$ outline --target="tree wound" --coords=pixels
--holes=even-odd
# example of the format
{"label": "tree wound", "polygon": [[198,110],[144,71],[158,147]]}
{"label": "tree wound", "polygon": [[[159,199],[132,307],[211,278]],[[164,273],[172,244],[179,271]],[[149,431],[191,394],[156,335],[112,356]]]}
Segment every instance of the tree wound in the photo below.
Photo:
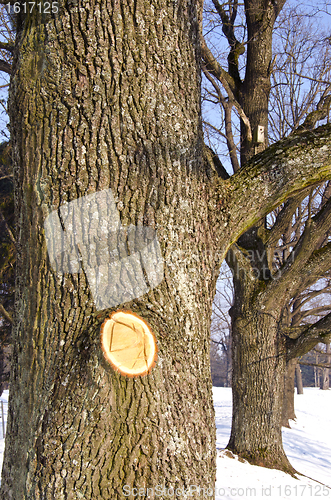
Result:
{"label": "tree wound", "polygon": [[145,375],[149,373],[154,365],[157,357],[157,347],[155,335],[144,320],[134,313],[126,311],[116,311],[108,318],[104,322],[101,327],[101,345],[105,358],[112,366],[117,371],[126,376],[132,377]]}

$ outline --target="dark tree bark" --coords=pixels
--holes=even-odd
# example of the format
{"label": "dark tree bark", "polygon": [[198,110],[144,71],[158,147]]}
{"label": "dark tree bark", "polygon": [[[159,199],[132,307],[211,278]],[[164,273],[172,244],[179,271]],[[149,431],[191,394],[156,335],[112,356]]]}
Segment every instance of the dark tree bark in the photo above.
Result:
{"label": "dark tree bark", "polygon": [[[19,229],[14,364],[11,385],[10,413],[1,489],[2,499],[72,498],[114,499],[124,497],[123,486],[155,488],[157,484],[166,487],[213,486],[215,477],[215,432],[209,364],[209,342],[210,312],[214,291],[213,233],[208,224],[208,204],[210,200],[210,170],[202,162],[202,133],[200,123],[200,75],[195,2],[168,3],[162,0],[155,9],[147,2],[132,3],[111,1],[60,5],[61,14],[36,25],[32,31],[26,22],[20,32],[11,86],[10,110],[15,156],[16,202]],[[144,378],[128,379],[113,371],[103,358],[99,340],[101,323],[112,310],[96,311],[85,273],[58,275],[52,268],[48,258],[43,226],[47,215],[64,203],[110,187],[117,198],[122,224],[146,225],[156,228],[166,264],[164,280],[157,289],[121,307],[136,312],[148,322],[157,336],[159,352],[158,363],[152,374]]]}
{"label": "dark tree bark", "polygon": [[287,363],[286,367],[284,383],[284,393],[282,413],[282,426],[290,428],[290,424],[289,420],[293,420],[296,419],[295,411],[294,406],[294,399],[295,377],[295,371],[297,363],[297,359],[292,359]]}
{"label": "dark tree bark", "polygon": [[[200,106],[200,73],[197,5],[191,0],[172,2],[160,0],[155,8],[148,2],[110,2],[60,4],[60,15],[38,19],[37,15],[20,24],[11,83],[10,109],[15,167],[16,214],[18,223],[16,305],[13,332],[15,342],[7,434],[1,488],[1,499],[123,499],[123,487],[150,488],[150,498],[156,498],[156,486],[182,488],[198,485],[203,489],[199,498],[210,498],[207,489],[215,486],[215,429],[210,376],[209,345],[210,318],[219,266],[230,246],[244,231],[290,195],[331,175],[329,126],[313,133],[301,134],[265,153],[230,179],[222,179],[208,155],[204,159]],[[68,202],[111,188],[123,225],[149,226],[156,229],[164,263],[163,279],[157,287],[137,299],[120,304],[120,308],[139,314],[150,326],[158,342],[158,358],[155,368],[146,377],[128,378],[114,371],[104,359],[100,343],[100,327],[106,317],[118,307],[96,310],[85,272],[60,274],[53,269],[47,253],[44,223],[49,214]]]}
{"label": "dark tree bark", "polygon": [[[329,390],[330,386],[330,374],[329,376],[330,371],[329,368],[323,368],[322,371],[322,379],[320,388],[323,390]],[[331,345],[328,343],[326,346],[326,352],[327,356],[324,357],[326,358],[326,362],[329,366],[331,363]]]}
{"label": "dark tree bark", "polygon": [[269,295],[265,293],[266,286],[263,279],[253,278],[251,264],[241,252],[233,247],[226,258],[232,270],[235,290],[234,297],[234,305],[230,311],[232,319],[232,350],[233,370],[232,375],[233,409],[231,436],[227,446],[230,450],[254,464],[271,468],[277,468],[292,474],[295,472],[288,460],[283,449],[282,443],[281,426],[284,386],[284,375],[286,367],[286,340],[279,327],[281,318],[282,310],[279,306],[279,297],[273,301],[272,306],[267,308],[263,299]]}
{"label": "dark tree bark", "polygon": [[[240,149],[241,161],[241,165],[244,165],[250,157],[259,152],[264,150],[267,145],[268,117],[268,103],[271,86],[270,81],[272,58],[272,39],[274,23],[278,14],[286,0],[277,1],[277,5],[269,0],[244,0],[247,26],[247,58],[245,76],[244,81],[238,85],[238,99],[245,113],[249,120],[253,134],[253,141],[247,140],[247,129],[243,121],[241,124],[241,144]],[[261,125],[264,130],[262,142],[257,142],[256,137],[257,129]]]}
{"label": "dark tree bark", "polygon": [[11,332],[13,319],[15,280],[15,246],[14,207],[13,184],[12,164],[10,156],[10,147],[7,143],[3,143],[0,147],[0,395],[5,388],[8,388],[9,374],[9,358],[11,339]]}
{"label": "dark tree bark", "polygon": [[301,369],[299,363],[297,363],[295,369],[296,382],[297,390],[297,394],[302,395],[303,393],[303,387]]}

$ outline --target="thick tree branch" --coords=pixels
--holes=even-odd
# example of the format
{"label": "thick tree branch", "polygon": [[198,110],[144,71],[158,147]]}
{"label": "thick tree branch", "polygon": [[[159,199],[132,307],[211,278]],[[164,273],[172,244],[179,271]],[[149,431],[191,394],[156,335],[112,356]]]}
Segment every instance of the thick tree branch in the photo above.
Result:
{"label": "thick tree branch", "polygon": [[250,273],[252,272],[252,268],[250,260],[246,251],[245,253],[245,249],[239,246],[238,243],[234,243],[226,254],[226,261],[232,272],[234,274],[238,276],[241,271],[245,271],[245,277],[250,277]]}
{"label": "thick tree branch", "polygon": [[8,42],[1,42],[0,40],[0,49],[3,49],[11,53],[11,55],[14,51],[15,44]]}
{"label": "thick tree branch", "polygon": [[299,241],[280,271],[280,277],[272,282],[269,287],[270,295],[281,294],[286,289],[288,298],[299,293],[312,284],[330,268],[331,262],[331,243],[326,244],[321,248],[325,236],[331,225],[331,197],[317,214],[313,218],[309,218]]}
{"label": "thick tree branch", "polygon": [[272,4],[273,4],[275,18],[277,18],[277,17],[285,4],[286,0],[272,0]]}
{"label": "thick tree branch", "polygon": [[300,281],[300,286],[296,286],[299,294],[310,286],[311,286],[319,279],[324,277],[331,266],[331,242],[321,248],[314,251],[311,255],[309,260],[308,260],[304,270],[305,272]]}
{"label": "thick tree branch", "polygon": [[[223,82],[219,77],[218,79],[221,83],[225,89],[228,95],[229,100],[229,104],[233,104],[237,111],[242,121],[246,128],[247,140],[251,142],[252,140],[252,133],[251,126],[249,120],[241,106],[235,97],[231,89],[231,86]],[[210,82],[213,86],[217,93],[218,98],[223,104],[224,100],[224,97],[216,83],[211,76],[212,73],[217,79],[217,77],[212,71],[208,70],[207,65],[203,65],[202,68],[204,73],[206,77]]]}
{"label": "thick tree branch", "polygon": [[220,177],[225,180],[229,178],[229,175],[225,169],[219,158],[216,154],[210,147],[205,144],[204,147],[204,152],[205,158],[211,167],[218,175]]}
{"label": "thick tree branch", "polygon": [[0,60],[0,71],[6,72],[6,73],[10,75],[11,74],[12,66],[11,64],[6,61],[2,60]]}
{"label": "thick tree branch", "polygon": [[297,339],[287,339],[287,359],[289,360],[303,355],[310,351],[318,342],[329,343],[331,340],[331,313],[330,313],[314,324],[307,327],[306,328]]}
{"label": "thick tree branch", "polygon": [[285,202],[284,206],[277,215],[276,220],[271,229],[267,233],[267,238],[265,244],[268,248],[273,247],[277,245],[281,236],[286,230],[293,219],[293,215],[295,211],[300,204],[309,192],[308,190],[304,190],[303,192],[294,197],[292,197]]}
{"label": "thick tree branch", "polygon": [[237,85],[237,89],[241,86],[241,82],[238,65],[238,60],[240,55],[244,54],[245,50],[244,45],[237,40],[235,36],[234,29],[234,24],[237,13],[237,2],[235,2],[230,18],[218,0],[212,0],[216,10],[220,17],[222,22],[222,30],[228,41],[230,47],[230,51],[228,55],[228,65],[229,73],[233,78]]}
{"label": "thick tree branch", "polygon": [[331,182],[329,181],[325,186],[322,196],[321,202],[320,206],[323,206],[331,196]]}
{"label": "thick tree branch", "polygon": [[272,281],[270,281],[267,289],[268,297],[266,300],[273,300],[273,297],[282,295],[285,293],[289,300],[294,296],[301,293],[310,286],[312,286],[319,278],[323,278],[326,272],[330,269],[331,263],[331,242],[326,245],[312,252],[309,259],[303,259],[301,260],[296,257],[292,263],[292,259],[287,262],[284,268],[279,270],[279,278],[274,277]]}
{"label": "thick tree branch", "polygon": [[[241,234],[290,197],[296,195],[309,186],[320,183],[331,178],[331,125],[329,124],[312,131],[299,133],[277,142],[253,158],[227,181],[219,182],[218,199],[222,224],[225,213],[227,217],[227,223],[234,229],[229,236],[229,246],[236,241]],[[222,207],[226,207],[225,212],[222,211]]]}
{"label": "thick tree branch", "polygon": [[234,31],[234,22],[236,17],[237,9],[237,4],[232,14],[231,19],[228,16],[223,7],[218,0],[212,0],[216,10],[220,17],[222,22],[222,30],[228,41],[231,48],[238,42],[235,36]]}

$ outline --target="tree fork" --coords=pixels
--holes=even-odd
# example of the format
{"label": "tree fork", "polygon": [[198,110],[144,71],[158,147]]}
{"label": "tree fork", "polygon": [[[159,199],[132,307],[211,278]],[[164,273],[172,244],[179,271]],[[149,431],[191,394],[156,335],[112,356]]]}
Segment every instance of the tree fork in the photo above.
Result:
{"label": "tree fork", "polygon": [[[212,489],[215,478],[215,430],[209,357],[210,316],[221,257],[237,237],[272,207],[306,186],[331,175],[329,137],[322,141],[326,128],[314,135],[294,137],[292,143],[283,143],[258,158],[232,178],[223,181],[204,159],[200,104],[200,53],[196,1],[169,2],[160,0],[157,9],[144,1],[136,2],[105,2],[60,4],[60,16],[27,19],[18,35],[10,92],[10,112],[14,146],[16,213],[18,222],[16,311],[13,330],[15,347],[1,493],[3,500],[49,498],[74,500],[84,498],[98,500],[123,499],[123,487],[160,487],[188,488],[191,484]],[[44,222],[50,214],[77,199],[111,188],[123,225],[150,226],[157,231],[164,264],[164,279],[157,287],[137,299],[119,304],[121,309],[138,315],[150,326],[158,345],[158,362],[148,375],[132,378],[116,373],[105,359],[100,343],[100,327],[117,307],[97,311],[85,272],[60,274],[52,268],[47,251]]]}

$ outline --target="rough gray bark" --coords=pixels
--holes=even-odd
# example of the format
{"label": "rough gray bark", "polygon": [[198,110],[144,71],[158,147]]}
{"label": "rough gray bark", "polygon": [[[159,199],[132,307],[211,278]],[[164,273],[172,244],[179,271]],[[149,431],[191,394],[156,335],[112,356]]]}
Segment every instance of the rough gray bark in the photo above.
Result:
{"label": "rough gray bark", "polygon": [[[18,234],[16,309],[14,324],[14,348],[8,428],[0,494],[3,499],[123,499],[123,486],[150,488],[150,498],[155,498],[156,486],[188,489],[192,484],[204,488],[199,498],[208,498],[215,479],[215,429],[210,376],[209,351],[210,316],[220,262],[230,246],[244,230],[294,192],[331,175],[329,126],[309,135],[299,135],[260,156],[230,180],[219,178],[213,163],[204,159],[200,107],[200,69],[196,1],[182,0],[177,3],[160,0],[155,7],[148,2],[108,1],[60,5],[61,15],[23,25],[19,33],[11,83],[10,108],[15,166],[15,187]],[[147,225],[156,228],[164,261],[164,279],[154,290],[120,307],[138,313],[150,325],[157,338],[159,353],[155,368],[146,377],[129,379],[114,372],[103,358],[99,340],[101,322],[115,309],[96,311],[85,274],[56,274],[49,262],[43,225],[46,217],[64,203],[111,187],[123,225]]]}
{"label": "rough gray bark", "polygon": [[0,298],[0,394],[8,385],[10,366],[10,355],[11,333],[13,318],[15,278],[15,231],[14,222],[12,164],[10,157],[10,147],[7,143],[3,143],[0,147]]}
{"label": "rough gray bark", "polygon": [[[284,384],[283,375],[285,368],[285,345],[281,341],[277,325],[273,318],[255,309],[250,311],[244,311],[236,317],[233,326],[233,358],[236,368],[233,372],[232,382],[233,394],[233,413],[231,435],[227,448],[254,464],[274,468],[278,468],[290,473],[294,472],[283,450],[280,424],[282,413],[283,391]],[[255,384],[242,382],[248,377],[254,381],[259,381]],[[259,331],[259,340],[254,339],[257,327]],[[255,427],[262,430],[252,431],[252,425],[253,421]]]}
{"label": "rough gray bark", "polygon": [[284,392],[282,412],[282,426],[290,428],[289,420],[293,420],[296,419],[295,411],[294,406],[294,397],[295,369],[297,362],[296,358],[287,362],[284,380]]}
{"label": "rough gray bark", "polygon": [[301,370],[300,365],[297,363],[295,370],[296,379],[297,391],[298,394],[301,395],[303,394],[303,387]]}
{"label": "rough gray bark", "polygon": [[228,254],[227,261],[232,270],[235,291],[234,296],[234,305],[230,311],[232,322],[232,357],[233,369],[232,376],[233,410],[231,436],[227,447],[233,452],[257,465],[281,469],[291,474],[295,472],[284,452],[282,444],[281,426],[284,386],[284,376],[286,365],[286,341],[279,327],[282,313],[280,297],[273,301],[273,307],[267,309],[264,299],[268,298],[265,281],[256,277],[252,271],[251,263],[245,256],[241,250],[234,245]]}
{"label": "rough gray bark", "polygon": [[[39,499],[108,499],[123,498],[123,486],[155,488],[159,485],[167,487],[213,486],[215,476],[215,432],[209,364],[209,344],[210,312],[214,291],[213,233],[209,227],[210,171],[202,162],[202,133],[200,123],[200,75],[195,2],[159,3],[155,8],[148,2],[117,2],[61,5],[61,15],[31,29],[25,24],[19,37],[11,88],[10,109],[15,158],[16,204],[19,231],[14,363],[11,385],[10,412],[0,498]],[[116,196],[122,224],[146,225],[156,228],[166,265],[164,280],[158,288],[141,298],[121,306],[140,314],[151,326],[157,337],[159,350],[158,364],[150,376],[129,380],[114,372],[103,358],[99,340],[101,323],[112,310],[96,311],[85,274],[57,275],[49,264],[43,226],[46,216],[63,203],[110,187]]]}
{"label": "rough gray bark", "polygon": [[[330,388],[330,369],[328,368],[323,368],[322,371],[322,379],[320,388],[323,390],[329,390]],[[331,346],[329,342],[327,345],[326,343],[326,354],[327,354],[326,358],[326,362],[329,366],[331,362]]]}

